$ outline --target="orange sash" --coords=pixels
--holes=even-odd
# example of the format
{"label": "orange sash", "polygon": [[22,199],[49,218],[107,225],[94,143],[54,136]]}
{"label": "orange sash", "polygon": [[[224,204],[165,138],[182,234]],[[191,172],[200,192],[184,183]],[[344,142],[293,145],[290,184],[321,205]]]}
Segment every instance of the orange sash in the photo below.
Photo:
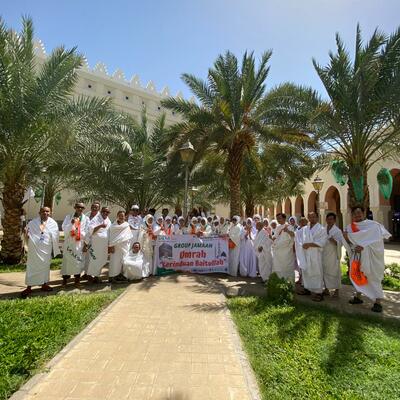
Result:
{"label": "orange sash", "polygon": [[236,245],[230,238],[228,244],[229,249],[233,249],[237,246]]}
{"label": "orange sash", "polygon": [[75,221],[73,227],[71,231],[71,235],[73,238],[74,236],[76,241],[80,241],[81,239],[81,222],[80,218],[75,218],[74,221]]}

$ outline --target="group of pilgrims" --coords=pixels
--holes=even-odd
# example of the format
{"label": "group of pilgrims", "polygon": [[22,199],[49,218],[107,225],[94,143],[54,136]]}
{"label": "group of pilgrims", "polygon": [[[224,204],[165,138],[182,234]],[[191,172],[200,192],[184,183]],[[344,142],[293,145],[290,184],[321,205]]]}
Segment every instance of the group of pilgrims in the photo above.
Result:
{"label": "group of pilgrims", "polygon": [[[64,287],[73,275],[75,287],[80,287],[83,279],[95,284],[101,282],[102,269],[108,264],[108,282],[135,281],[157,274],[157,266],[154,261],[154,250],[157,237],[164,236],[195,235],[201,237],[221,236],[227,238],[229,250],[229,264],[228,273],[232,276],[259,278],[266,282],[272,273],[295,284],[297,295],[311,295],[312,300],[319,302],[327,295],[338,297],[342,279],[341,263],[343,246],[349,258],[349,276],[356,290],[354,297],[350,300],[351,304],[363,304],[362,293],[373,302],[372,311],[382,312],[381,300],[383,296],[382,281],[385,267],[384,260],[384,239],[390,238],[390,233],[379,223],[365,218],[365,210],[361,207],[356,207],[351,210],[352,221],[343,232],[336,224],[336,214],[327,213],[324,225],[320,224],[317,212],[310,212],[307,218],[286,217],[285,213],[280,213],[271,221],[257,214],[242,221],[238,215],[230,219],[216,216],[170,216],[165,208],[162,214],[141,213],[138,205],[133,205],[128,215],[123,211],[118,211],[114,223],[110,219],[110,209],[96,202],[91,205],[91,211],[84,214],[84,203],[76,203],[72,214],[66,216],[62,225],[64,235],[63,256],[61,271]],[[60,253],[58,224],[50,216],[50,208],[42,207],[37,218],[30,221],[25,230],[27,245],[26,288],[21,295],[26,298],[32,291],[32,286],[41,286],[42,291],[52,291],[49,284],[51,259]]]}

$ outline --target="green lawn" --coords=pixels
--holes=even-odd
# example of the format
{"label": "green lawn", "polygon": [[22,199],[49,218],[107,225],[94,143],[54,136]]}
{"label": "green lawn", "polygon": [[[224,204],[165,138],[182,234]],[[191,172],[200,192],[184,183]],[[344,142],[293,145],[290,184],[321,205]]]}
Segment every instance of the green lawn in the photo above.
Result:
{"label": "green lawn", "polygon": [[[24,264],[9,265],[5,264],[0,264],[0,273],[5,272],[22,272],[26,270],[26,265]],[[50,267],[52,270],[56,270],[61,269],[62,259],[63,258],[56,258],[52,259]]]}
{"label": "green lawn", "polygon": [[400,324],[386,322],[373,318],[340,314],[330,310],[299,304],[287,306],[272,306],[266,299],[250,297],[242,298],[229,299],[228,305],[232,313],[259,384],[263,399],[267,400],[278,399],[356,399],[381,400],[400,399]]}
{"label": "green lawn", "polygon": [[95,317],[98,313],[121,293],[122,289],[113,291],[93,294],[79,295],[36,297],[26,300],[6,300],[0,301],[0,399],[6,399],[61,349]]}

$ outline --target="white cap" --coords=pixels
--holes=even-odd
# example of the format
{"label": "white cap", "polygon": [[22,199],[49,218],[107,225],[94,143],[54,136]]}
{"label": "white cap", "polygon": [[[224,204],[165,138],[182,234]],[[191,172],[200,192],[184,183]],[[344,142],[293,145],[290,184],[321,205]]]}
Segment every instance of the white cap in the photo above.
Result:
{"label": "white cap", "polygon": [[131,210],[139,210],[139,206],[137,205],[132,205]]}

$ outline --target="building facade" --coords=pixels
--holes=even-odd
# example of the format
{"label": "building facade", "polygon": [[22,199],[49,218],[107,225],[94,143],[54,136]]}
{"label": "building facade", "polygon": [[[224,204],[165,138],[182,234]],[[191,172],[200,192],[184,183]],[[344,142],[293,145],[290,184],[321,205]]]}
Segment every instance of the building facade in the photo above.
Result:
{"label": "building facade", "polygon": [[[324,221],[325,217],[328,212],[333,212],[337,214],[338,218],[338,226],[344,227],[351,222],[348,204],[348,185],[341,186],[336,182],[330,170],[326,169],[318,172],[309,180],[304,184],[304,194],[296,197],[289,197],[279,202],[274,203],[274,206],[267,209],[267,213],[271,217],[277,213],[281,212],[298,217],[307,215],[310,211],[319,211],[321,215],[321,220]],[[391,160],[386,160],[376,164],[368,171],[368,185],[370,197],[370,209],[373,219],[383,224],[392,234],[394,239],[400,239],[400,164]],[[390,200],[385,200],[379,190],[379,186],[377,180],[377,174],[382,167],[389,169],[393,178],[393,188]],[[319,202],[317,193],[314,188],[312,182],[317,176],[324,181],[322,188],[319,194]]]}

